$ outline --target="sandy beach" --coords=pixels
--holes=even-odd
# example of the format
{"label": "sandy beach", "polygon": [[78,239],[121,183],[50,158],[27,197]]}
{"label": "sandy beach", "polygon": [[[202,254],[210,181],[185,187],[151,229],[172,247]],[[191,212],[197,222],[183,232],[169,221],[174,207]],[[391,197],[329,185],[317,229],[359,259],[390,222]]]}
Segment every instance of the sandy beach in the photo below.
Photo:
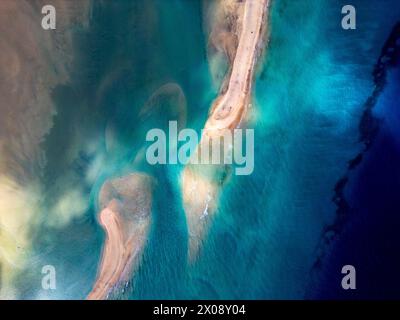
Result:
{"label": "sandy beach", "polygon": [[98,219],[106,234],[106,240],[104,245],[97,278],[92,290],[86,298],[90,300],[97,300],[106,299],[116,288],[124,286],[130,279],[134,270],[138,264],[147,239],[151,218],[150,214],[152,194],[151,191],[152,179],[144,174],[136,173],[123,177],[108,181],[103,186],[99,194],[100,211]]}
{"label": "sandy beach", "polygon": [[[235,1],[222,2],[221,6],[230,6],[227,11],[236,19],[224,19],[231,21],[236,21],[237,26],[226,28],[236,32],[235,36],[239,39],[234,58],[219,95],[213,103],[209,117],[204,127],[203,135],[196,152],[195,157],[206,139],[218,139],[223,135],[223,131],[227,129],[232,130],[243,126],[251,101],[252,85],[256,63],[265,45],[264,42],[268,12],[269,0],[246,0],[245,2],[237,1],[235,6]],[[224,182],[220,177],[227,168],[223,165],[215,165],[206,167],[195,165],[189,165],[184,169],[181,179],[184,206],[189,232],[189,259],[194,260],[198,254],[210,220],[217,207],[220,190]],[[236,13],[232,13],[231,7],[235,9]]]}

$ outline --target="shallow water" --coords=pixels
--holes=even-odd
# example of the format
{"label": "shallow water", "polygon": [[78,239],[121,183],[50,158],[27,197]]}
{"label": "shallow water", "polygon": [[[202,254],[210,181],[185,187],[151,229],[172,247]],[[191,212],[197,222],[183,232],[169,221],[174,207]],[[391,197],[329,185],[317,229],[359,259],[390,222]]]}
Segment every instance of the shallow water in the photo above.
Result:
{"label": "shallow water", "polygon": [[[393,25],[400,16],[400,4],[397,0],[352,1],[357,8],[358,25],[356,31],[345,31],[340,28],[342,0],[274,0],[270,15],[270,43],[256,80],[252,116],[249,126],[255,129],[255,170],[251,176],[233,176],[224,189],[215,219],[198,261],[193,265],[187,265],[187,232],[179,185],[180,165],[150,167],[139,157],[145,146],[145,133],[152,127],[167,128],[167,121],[178,119],[186,109],[186,126],[199,130],[205,122],[210,104],[217,94],[212,84],[206,53],[207,37],[203,30],[201,1],[189,0],[167,0],[125,1],[94,2],[88,30],[76,30],[74,60],[71,82],[53,89],[53,97],[57,112],[52,129],[44,142],[47,164],[43,178],[42,219],[51,221],[33,232],[34,248],[29,266],[19,277],[20,297],[25,298],[84,298],[93,286],[105,235],[96,220],[97,196],[102,183],[107,179],[138,170],[147,172],[157,178],[153,207],[153,222],[149,239],[140,268],[126,292],[117,292],[113,298],[156,299],[193,298],[212,299],[301,298],[314,295],[320,284],[335,281],[327,271],[311,271],[316,259],[322,255],[319,244],[325,227],[334,222],[336,207],[332,199],[336,182],[345,174],[348,162],[361,151],[358,128],[365,100],[370,94],[373,85],[371,73],[382,46]],[[149,106],[157,111],[140,117],[140,111],[157,89],[168,83],[175,83],[183,92],[186,103],[176,98],[176,94],[163,93]],[[57,272],[57,290],[53,292],[40,290],[42,264],[55,265]],[[67,216],[60,215],[60,199],[71,209]]]}

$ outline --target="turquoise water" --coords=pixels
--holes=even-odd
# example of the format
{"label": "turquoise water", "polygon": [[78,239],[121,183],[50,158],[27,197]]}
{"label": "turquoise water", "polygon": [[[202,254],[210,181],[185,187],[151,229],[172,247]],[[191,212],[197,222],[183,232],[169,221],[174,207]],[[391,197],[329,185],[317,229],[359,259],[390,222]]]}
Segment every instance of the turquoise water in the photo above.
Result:
{"label": "turquoise water", "polygon": [[[314,262],[321,255],[319,243],[325,226],[333,222],[336,208],[331,200],[337,180],[345,172],[348,160],[354,157],[362,148],[358,140],[358,125],[365,99],[369,96],[373,84],[370,74],[384,40],[400,12],[395,6],[396,1],[353,1],[358,8],[358,30],[346,32],[340,28],[342,2],[333,0],[273,1],[270,19],[270,46],[256,80],[253,116],[249,126],[255,129],[255,170],[251,176],[234,176],[224,189],[216,217],[199,259],[194,265],[187,265],[187,231],[180,196],[179,177],[182,167],[178,165],[151,167],[137,158],[144,146],[145,133],[152,127],[166,128],[168,120],[183,119],[179,117],[186,109],[186,126],[200,129],[205,122],[210,104],[217,93],[212,85],[206,56],[207,38],[203,31],[202,8],[200,0],[170,0],[120,1],[94,3],[89,30],[77,30],[75,59],[70,83],[55,88],[53,96],[57,111],[52,129],[44,144],[48,162],[43,180],[45,187],[43,199],[44,220],[54,214],[51,209],[66,190],[77,189],[87,203],[84,213],[66,223],[56,223],[35,231],[35,249],[29,269],[21,276],[21,297],[84,298],[90,290],[96,275],[104,235],[96,220],[96,200],[99,189],[105,180],[129,172],[146,171],[158,179],[154,195],[152,228],[141,266],[127,291],[116,293],[115,298],[153,299],[196,298],[208,299],[303,298],[318,280],[318,274],[310,273]],[[158,111],[141,118],[140,111],[154,92],[166,83],[175,83],[182,89],[186,104],[169,94],[162,95],[151,104]],[[42,292],[38,289],[41,279],[39,270],[44,263],[56,266],[58,289],[54,292]]]}

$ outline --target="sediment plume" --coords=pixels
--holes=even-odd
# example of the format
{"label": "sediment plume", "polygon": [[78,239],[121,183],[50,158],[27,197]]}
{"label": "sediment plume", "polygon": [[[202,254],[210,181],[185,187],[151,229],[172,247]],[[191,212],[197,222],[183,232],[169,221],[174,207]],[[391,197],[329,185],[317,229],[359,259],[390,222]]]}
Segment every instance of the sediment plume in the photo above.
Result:
{"label": "sediment plume", "polygon": [[[90,0],[75,1],[53,0],[1,0],[0,5],[0,74],[0,114],[0,245],[0,298],[9,299],[18,297],[18,293],[13,284],[15,278],[24,267],[31,246],[30,235],[40,212],[37,208],[41,196],[40,183],[41,172],[46,163],[46,157],[40,145],[52,126],[52,118],[56,111],[51,98],[52,89],[59,84],[67,83],[72,59],[69,53],[73,51],[72,31],[76,25],[85,26],[90,6]],[[57,11],[57,30],[43,30],[41,26],[42,15],[41,8],[48,4],[55,6]]]}

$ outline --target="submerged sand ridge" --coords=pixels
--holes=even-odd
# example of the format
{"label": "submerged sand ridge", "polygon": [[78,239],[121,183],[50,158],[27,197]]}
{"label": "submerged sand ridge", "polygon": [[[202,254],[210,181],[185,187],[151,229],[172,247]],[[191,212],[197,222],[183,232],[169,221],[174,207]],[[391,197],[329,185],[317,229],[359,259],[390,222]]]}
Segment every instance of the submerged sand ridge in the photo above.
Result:
{"label": "submerged sand ridge", "polygon": [[[221,6],[229,6],[229,13],[237,17],[233,20],[241,24],[234,27],[228,27],[233,32],[238,32],[237,36],[239,41],[230,71],[220,94],[213,103],[209,117],[205,125],[202,138],[193,157],[197,157],[202,148],[208,147],[208,139],[220,139],[226,129],[232,130],[242,126],[250,105],[255,65],[264,45],[264,38],[269,4],[269,0],[246,0],[245,2],[237,1],[243,5],[233,6],[234,1],[220,2]],[[189,260],[195,260],[205,236],[209,222],[217,207],[220,190],[225,180],[227,167],[223,165],[202,166],[191,164],[184,169],[181,179],[183,198],[183,203],[186,215],[189,234]],[[236,13],[232,12],[232,7],[236,9]]]}
{"label": "submerged sand ridge", "polygon": [[102,256],[97,278],[93,288],[86,299],[94,300],[105,299],[117,288],[125,285],[130,279],[135,269],[138,265],[146,242],[151,221],[150,210],[151,212],[152,193],[151,191],[153,182],[151,177],[147,175],[139,173],[135,173],[124,177],[108,181],[103,186],[100,192],[99,199],[100,206],[99,221],[106,233],[106,240],[103,249]]}

